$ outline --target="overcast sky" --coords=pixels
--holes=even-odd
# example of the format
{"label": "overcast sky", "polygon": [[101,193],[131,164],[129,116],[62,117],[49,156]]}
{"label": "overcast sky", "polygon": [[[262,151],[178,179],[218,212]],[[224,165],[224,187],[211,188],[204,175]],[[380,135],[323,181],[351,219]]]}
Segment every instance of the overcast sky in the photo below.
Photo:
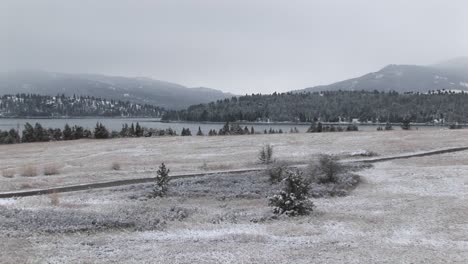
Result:
{"label": "overcast sky", "polygon": [[19,69],[41,69],[51,71],[79,73],[97,73],[128,76],[146,76],[162,80],[179,83],[190,87],[204,86],[238,94],[258,92],[269,93],[276,91],[285,91],[330,83],[374,71],[388,64],[428,64],[458,56],[468,56],[468,0],[307,0],[303,1],[245,0],[169,0],[165,1],[109,0],[0,0],[0,71]]}

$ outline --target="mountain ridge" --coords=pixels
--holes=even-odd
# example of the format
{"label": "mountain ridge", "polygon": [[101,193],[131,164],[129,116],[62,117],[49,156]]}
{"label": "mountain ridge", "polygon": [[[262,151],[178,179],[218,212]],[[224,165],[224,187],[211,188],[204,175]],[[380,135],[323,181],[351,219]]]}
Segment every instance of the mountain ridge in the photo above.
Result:
{"label": "mountain ridge", "polygon": [[24,93],[50,95],[64,94],[68,96],[77,95],[101,97],[109,99],[130,101],[135,103],[156,105],[168,109],[182,109],[194,104],[205,103],[235,96],[232,94],[223,92],[215,89],[203,87],[190,88],[179,84],[157,80],[146,77],[128,77],[94,74],[81,74],[52,72],[36,70],[21,70],[15,71],[0,73],[0,94],[9,94]]}
{"label": "mountain ridge", "polygon": [[293,91],[294,92],[336,91],[338,90],[353,91],[360,90],[371,91],[375,90],[379,91],[414,92],[426,92],[436,90],[461,90],[468,91],[468,57],[460,57],[443,62],[428,66],[401,64],[390,64],[375,72],[371,72],[358,77],[345,80],[326,85],[320,85]]}

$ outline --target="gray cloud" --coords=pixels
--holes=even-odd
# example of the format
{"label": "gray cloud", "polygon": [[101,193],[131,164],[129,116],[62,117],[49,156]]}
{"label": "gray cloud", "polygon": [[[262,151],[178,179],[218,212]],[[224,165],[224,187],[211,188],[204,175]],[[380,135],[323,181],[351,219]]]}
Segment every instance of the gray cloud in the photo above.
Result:
{"label": "gray cloud", "polygon": [[240,94],[258,92],[284,91],[333,82],[375,70],[390,63],[407,64],[428,64],[457,56],[468,55],[468,35],[466,30],[468,2],[464,0],[315,0],[304,1],[240,0],[233,1],[211,0],[124,1],[120,0],[40,0],[0,0],[0,71],[22,68],[69,72],[85,72],[132,76],[146,76],[179,83],[189,86],[206,86]]}

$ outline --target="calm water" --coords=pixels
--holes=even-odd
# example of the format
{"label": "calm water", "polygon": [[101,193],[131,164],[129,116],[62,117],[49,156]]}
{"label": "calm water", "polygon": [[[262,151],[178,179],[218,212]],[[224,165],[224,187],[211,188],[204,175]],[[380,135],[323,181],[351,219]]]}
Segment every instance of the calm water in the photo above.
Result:
{"label": "calm water", "polygon": [[[130,118],[126,119],[116,118],[88,118],[66,119],[0,119],[0,130],[8,130],[12,128],[22,130],[26,121],[33,125],[37,122],[41,124],[44,128],[63,128],[67,122],[70,126],[77,125],[90,129],[93,129],[98,121],[102,123],[109,129],[119,131],[126,122],[127,124],[139,122],[142,127],[164,129],[169,128],[175,129],[179,134],[183,128],[189,128],[194,135],[200,126],[202,130],[206,134],[210,129],[214,129],[218,130],[223,127],[223,123],[188,123],[182,122],[166,123],[160,122],[156,119],[144,118]],[[272,128],[276,130],[281,129],[285,132],[288,132],[291,128],[296,127],[301,132],[306,132],[310,124],[269,124],[267,123],[263,124],[239,123],[243,127],[248,126],[249,130],[252,125],[256,131],[261,131]],[[377,126],[368,125],[361,125],[358,130],[365,131],[375,131]],[[443,129],[440,127],[420,127],[417,129]],[[400,127],[394,126],[395,130]]]}

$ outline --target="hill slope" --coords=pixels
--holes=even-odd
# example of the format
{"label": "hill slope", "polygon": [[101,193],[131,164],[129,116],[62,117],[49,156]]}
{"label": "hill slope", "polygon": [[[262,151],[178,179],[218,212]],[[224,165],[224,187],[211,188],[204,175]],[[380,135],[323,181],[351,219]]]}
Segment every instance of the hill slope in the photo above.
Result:
{"label": "hill slope", "polygon": [[194,104],[205,103],[233,96],[218,90],[206,88],[188,88],[177,84],[155,80],[148,78],[132,78],[100,75],[88,74],[77,74],[55,73],[40,71],[16,71],[18,72],[0,73],[0,94],[7,94],[26,93],[48,95],[64,94],[68,96],[78,95],[100,97],[109,99],[130,101],[141,104],[150,104],[155,105],[169,109],[179,109],[187,107]]}
{"label": "hill slope", "polygon": [[65,116],[72,117],[96,116],[115,117],[161,117],[165,110],[151,105],[144,105],[123,101],[108,100],[94,97],[77,97],[55,96],[50,96],[31,94],[21,94],[19,95],[6,95],[0,96],[0,117],[61,117]]}
{"label": "hill slope", "polygon": [[458,58],[430,66],[404,65],[389,65],[378,71],[364,75],[360,77],[347,80],[327,85],[318,86],[296,91],[294,92],[321,91],[335,91],[339,90],[350,91],[357,91],[362,90],[371,91],[375,90],[382,91],[396,91],[401,93],[406,92],[426,92],[436,90],[463,90],[468,91],[468,58]]}

